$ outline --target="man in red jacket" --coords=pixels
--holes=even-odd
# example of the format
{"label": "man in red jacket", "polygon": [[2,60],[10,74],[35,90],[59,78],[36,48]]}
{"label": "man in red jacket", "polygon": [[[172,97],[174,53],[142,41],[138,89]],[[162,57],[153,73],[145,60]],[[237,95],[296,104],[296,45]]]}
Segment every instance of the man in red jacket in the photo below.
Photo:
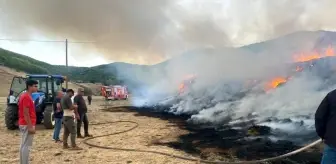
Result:
{"label": "man in red jacket", "polygon": [[26,92],[21,95],[19,99],[19,120],[18,122],[20,130],[22,135],[20,149],[20,164],[28,164],[29,162],[29,155],[30,149],[32,145],[33,139],[34,133],[35,135],[36,116],[34,104],[32,97],[32,93],[37,92],[38,86],[37,87],[38,82],[34,80],[27,80],[26,83]]}

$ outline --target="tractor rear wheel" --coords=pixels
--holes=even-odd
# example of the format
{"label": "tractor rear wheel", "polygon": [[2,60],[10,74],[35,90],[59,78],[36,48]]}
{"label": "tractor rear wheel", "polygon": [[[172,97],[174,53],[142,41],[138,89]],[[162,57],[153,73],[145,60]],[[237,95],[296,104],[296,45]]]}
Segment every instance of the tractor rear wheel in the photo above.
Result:
{"label": "tractor rear wheel", "polygon": [[14,105],[8,105],[5,112],[5,122],[7,129],[12,130],[14,130],[18,128],[18,106]]}
{"label": "tractor rear wheel", "polygon": [[46,129],[53,129],[55,124],[54,116],[53,107],[52,105],[47,105],[45,108],[43,115],[44,115],[43,119],[43,123]]}

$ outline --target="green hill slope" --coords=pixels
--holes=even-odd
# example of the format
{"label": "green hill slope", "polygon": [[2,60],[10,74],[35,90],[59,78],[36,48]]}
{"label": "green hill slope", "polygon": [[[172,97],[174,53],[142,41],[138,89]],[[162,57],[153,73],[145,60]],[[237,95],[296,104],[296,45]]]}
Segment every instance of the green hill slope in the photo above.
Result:
{"label": "green hill slope", "polygon": [[77,67],[69,66],[69,72],[65,66],[53,65],[40,61],[34,59],[26,56],[9,51],[8,50],[0,49],[0,63],[9,68],[15,69],[16,71],[20,71],[32,74],[59,74],[63,75],[68,76],[71,81],[91,82],[92,83],[98,82],[107,83],[118,83],[115,74],[111,71],[102,70],[102,67]]}

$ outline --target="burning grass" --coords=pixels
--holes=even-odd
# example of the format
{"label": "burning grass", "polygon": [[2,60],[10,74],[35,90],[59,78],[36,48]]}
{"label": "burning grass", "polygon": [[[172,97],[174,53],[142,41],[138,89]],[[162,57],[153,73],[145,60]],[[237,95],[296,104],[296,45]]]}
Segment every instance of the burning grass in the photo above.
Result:
{"label": "burning grass", "polygon": [[[267,137],[273,133],[270,127],[257,125],[251,126],[247,128],[238,128],[226,126],[218,127],[220,126],[194,124],[187,121],[189,117],[186,115],[181,117],[170,113],[162,112],[152,112],[159,110],[148,107],[142,108],[133,107],[128,109],[138,112],[137,115],[144,116],[154,117],[169,121],[172,126],[177,126],[181,129],[187,130],[189,133],[175,133],[170,135],[153,138],[151,145],[155,145],[166,146],[184,151],[195,156],[199,156],[203,159],[212,160],[221,160],[232,161],[261,159],[275,156],[287,153],[301,147],[301,146],[289,140],[275,140]],[[320,148],[313,148],[307,151],[291,157],[282,161],[272,162],[275,164],[290,164],[294,162],[301,163],[319,163],[321,157]]]}
{"label": "burning grass", "polygon": [[296,54],[293,55],[293,60],[296,62],[305,62],[314,60],[322,58],[327,57],[335,56],[334,50],[332,46],[330,46],[326,48],[323,52],[319,53],[316,51],[305,53],[303,52]]}

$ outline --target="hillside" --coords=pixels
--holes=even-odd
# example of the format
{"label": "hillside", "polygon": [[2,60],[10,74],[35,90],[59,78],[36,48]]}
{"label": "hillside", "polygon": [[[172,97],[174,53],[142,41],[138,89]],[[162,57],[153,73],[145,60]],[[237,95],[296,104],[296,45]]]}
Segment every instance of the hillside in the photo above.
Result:
{"label": "hillside", "polygon": [[[201,48],[187,51],[176,57],[161,63],[151,66],[140,65],[124,63],[114,63],[96,66],[94,67],[69,67],[69,73],[65,66],[53,65],[33,59],[29,57],[15,53],[0,48],[0,63],[3,63],[6,67],[14,69],[18,71],[30,73],[35,73],[58,74],[67,75],[70,79],[72,81],[88,83],[102,83],[106,85],[111,84],[124,84],[128,85],[130,89],[138,87],[142,85],[149,85],[167,75],[167,70],[178,69],[174,71],[180,72],[179,68],[175,68],[176,65],[183,65],[184,72],[192,71],[192,67],[186,63],[202,63],[203,60],[207,60],[214,49],[216,50],[216,53],[221,55],[229,50],[230,54],[241,51],[249,51],[251,54],[264,53],[275,55],[291,54],[296,51],[300,51],[304,49],[309,50],[314,50],[322,47],[323,48],[336,43],[336,32],[324,31],[316,31],[314,32],[306,31],[289,34],[275,39],[274,39],[237,48],[227,48],[225,47],[208,49],[210,48]],[[214,54],[211,58],[217,58]]]}
{"label": "hillside", "polygon": [[246,46],[241,47],[241,49],[249,51],[255,53],[266,53],[275,55],[292,54],[299,51],[310,51],[310,52],[314,51],[318,51],[329,46],[334,46],[336,43],[336,32],[326,31],[320,31],[310,32],[305,31],[301,32],[298,32],[290,34],[271,40],[263,42],[253,44]]}
{"label": "hillside", "polygon": [[94,68],[81,67],[77,67],[69,66],[69,72],[65,66],[53,65],[44,62],[19,54],[9,51],[0,48],[0,62],[6,67],[14,69],[14,70],[34,74],[60,74],[65,75],[69,77],[71,81],[83,81],[92,83],[97,82],[98,78],[100,83],[101,80],[106,81],[110,80],[111,81],[115,81],[116,78],[111,74],[107,74],[101,70],[97,70]]}
{"label": "hillside", "polygon": [[14,71],[23,72],[34,74],[61,74],[69,77],[70,81],[81,83],[101,83],[105,85],[122,84],[127,84],[130,89],[136,87],[140,81],[145,81],[149,75],[152,75],[151,66],[147,66],[131,64],[123,63],[115,63],[97,66],[93,67],[77,67],[69,66],[69,72],[65,66],[57,65],[52,65],[26,56],[2,49],[0,49],[0,62],[3,66],[16,70]]}

